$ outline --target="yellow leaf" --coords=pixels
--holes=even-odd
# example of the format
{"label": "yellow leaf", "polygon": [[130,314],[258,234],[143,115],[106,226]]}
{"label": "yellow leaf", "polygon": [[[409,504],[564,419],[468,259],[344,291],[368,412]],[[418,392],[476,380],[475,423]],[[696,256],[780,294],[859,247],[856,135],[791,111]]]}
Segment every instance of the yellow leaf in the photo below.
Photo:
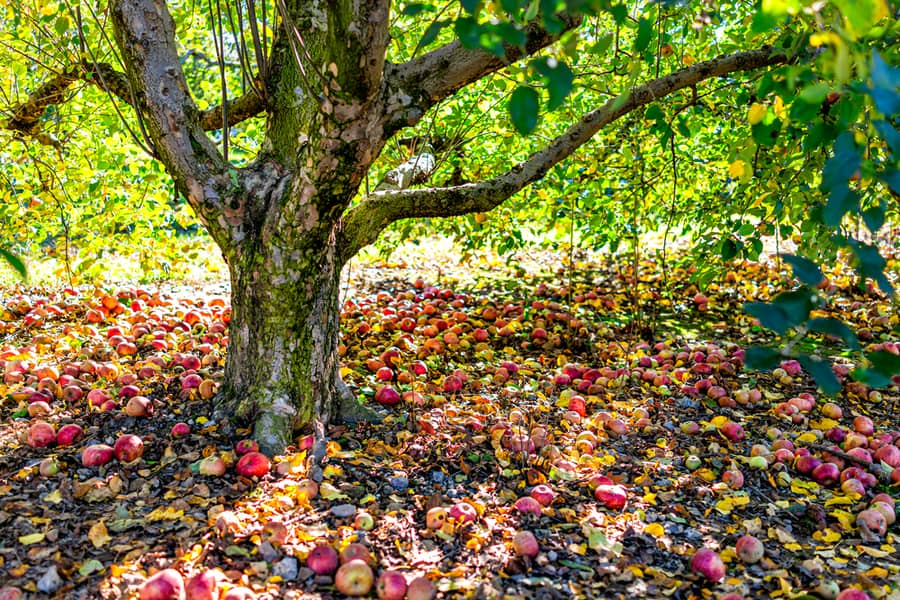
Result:
{"label": "yellow leaf", "polygon": [[90,529],[88,534],[88,538],[94,546],[95,548],[100,549],[104,546],[111,540],[104,522],[101,520],[94,524]]}
{"label": "yellow leaf", "polygon": [[806,432],[797,437],[796,442],[799,443],[815,443],[819,440],[816,435],[810,432]]}
{"label": "yellow leaf", "polygon": [[323,482],[320,486],[319,491],[319,495],[327,500],[348,499],[349,497],[341,492],[333,485],[327,482]]}
{"label": "yellow leaf", "polygon": [[889,574],[887,570],[881,567],[875,567],[872,568],[867,571],[865,571],[865,575],[869,577],[876,578],[887,578]]}
{"label": "yellow leaf", "polygon": [[813,534],[813,538],[819,541],[829,543],[833,543],[838,541],[842,538],[841,534],[827,527],[824,531],[815,531]]}
{"label": "yellow leaf", "polygon": [[748,114],[748,123],[751,125],[755,125],[759,123],[764,119],[766,115],[768,110],[766,106],[762,104],[758,103],[751,104]]}
{"label": "yellow leaf", "polygon": [[822,46],[828,44],[836,45],[836,46],[841,44],[841,40],[839,35],[831,30],[827,32],[823,32],[815,33],[810,36],[809,42],[811,46],[816,47]]}
{"label": "yellow leaf", "polygon": [[804,547],[798,543],[788,543],[784,545],[785,549],[796,552],[801,551]]}
{"label": "yellow leaf", "polygon": [[650,493],[645,494],[642,499],[645,502],[652,505],[656,505],[656,502],[657,494],[655,493],[650,492]]}
{"label": "yellow leaf", "polygon": [[664,527],[658,523],[652,523],[647,526],[644,530],[645,533],[653,537],[658,538],[664,535],[665,533]]}
{"label": "yellow leaf", "polygon": [[893,548],[889,552],[882,549],[877,549],[873,548],[864,545],[859,547],[862,552],[871,556],[875,558],[884,558],[889,556],[893,554],[894,550]]}
{"label": "yellow leaf", "polygon": [[824,418],[820,420],[814,420],[810,422],[810,428],[815,430],[826,431],[835,427],[839,425],[837,421],[828,418]]}
{"label": "yellow leaf", "polygon": [[44,540],[45,536],[43,533],[36,533],[18,537],[18,541],[23,545],[29,545],[33,544],[38,543]]}
{"label": "yellow leaf", "polygon": [[829,513],[829,514],[837,519],[845,530],[850,530],[854,529],[855,519],[854,515],[846,511],[837,509]]}
{"label": "yellow leaf", "polygon": [[161,507],[151,512],[145,517],[147,521],[175,520],[184,517],[184,510],[174,510],[168,507]]}
{"label": "yellow leaf", "polygon": [[62,499],[59,489],[55,489],[44,496],[42,500],[48,503],[54,504],[61,503]]}
{"label": "yellow leaf", "polygon": [[750,501],[749,496],[731,496],[723,499],[716,503],[716,509],[723,514],[729,514],[734,508],[748,505]]}
{"label": "yellow leaf", "polygon": [[853,494],[842,496],[835,496],[825,501],[825,506],[840,505],[851,505],[855,503],[855,501],[861,497],[859,493],[851,493]]}
{"label": "yellow leaf", "polygon": [[739,179],[743,177],[746,171],[746,163],[742,160],[738,159],[731,163],[729,167],[729,176],[735,179]]}

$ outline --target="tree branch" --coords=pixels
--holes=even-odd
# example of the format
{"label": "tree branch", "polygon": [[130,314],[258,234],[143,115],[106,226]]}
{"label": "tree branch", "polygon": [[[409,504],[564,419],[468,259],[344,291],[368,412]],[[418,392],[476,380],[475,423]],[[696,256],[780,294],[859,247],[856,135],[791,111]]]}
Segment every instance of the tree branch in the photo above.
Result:
{"label": "tree branch", "polygon": [[545,147],[507,172],[485,181],[449,187],[373,192],[344,215],[343,223],[342,256],[347,261],[363,247],[375,241],[380,232],[394,221],[405,218],[446,217],[491,210],[528,185],[541,179],[549,169],[569,156],[605,126],[636,109],[677,91],[711,78],[787,62],[788,56],[778,49],[766,48],[727,55],[696,64],[634,88],[631,93],[612,99],[599,108],[584,115],[581,120]]}
{"label": "tree branch", "polygon": [[112,0],[109,6],[116,39],[137,106],[159,159],[173,178],[177,187],[226,253],[243,239],[244,201],[237,171],[229,169],[226,161],[201,126],[200,114],[191,96],[180,64],[175,35],[175,23],[164,0]]}
{"label": "tree branch", "polygon": [[458,40],[401,64],[387,64],[385,70],[385,79],[390,100],[387,104],[389,112],[385,132],[391,134],[404,127],[411,126],[418,122],[427,110],[443,99],[452,95],[462,88],[522,58],[533,54],[557,41],[564,33],[579,26],[582,20],[581,15],[564,15],[564,27],[561,33],[551,34],[534,22],[526,27],[526,42],[524,48],[509,46],[505,56],[501,57],[483,50],[466,48]]}
{"label": "tree branch", "polygon": [[[128,104],[133,104],[127,76],[106,63],[95,64],[86,61],[81,64],[55,75],[32,92],[25,101],[9,110],[12,115],[3,125],[5,129],[18,132],[30,136],[38,136],[42,128],[42,119],[49,106],[61,104],[67,100],[66,96],[71,86],[80,81],[93,84]],[[227,102],[228,125],[233,126],[264,111],[266,103],[256,94],[251,92]],[[209,131],[222,129],[222,106],[216,106],[200,112],[200,123],[204,130]]]}

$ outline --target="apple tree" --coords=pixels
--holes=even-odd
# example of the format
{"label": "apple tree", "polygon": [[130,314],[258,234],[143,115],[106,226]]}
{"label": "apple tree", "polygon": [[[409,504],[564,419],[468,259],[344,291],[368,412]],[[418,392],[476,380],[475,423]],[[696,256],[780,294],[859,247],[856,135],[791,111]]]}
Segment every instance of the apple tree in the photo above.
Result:
{"label": "apple tree", "polygon": [[[327,0],[217,0],[199,4],[170,0],[112,0],[98,6],[76,0],[45,0],[37,4],[13,1],[4,15],[3,62],[11,66],[3,84],[6,133],[47,155],[88,162],[72,133],[85,120],[104,120],[98,130],[117,136],[115,144],[95,135],[91,141],[104,156],[102,172],[117,177],[134,162],[134,147],[151,157],[145,175],[164,169],[178,198],[187,202],[224,255],[230,274],[233,310],[221,406],[252,423],[261,446],[272,452],[289,444],[294,430],[318,422],[374,418],[341,381],[338,361],[340,272],[353,255],[400,222],[486,214],[508,201],[532,221],[554,224],[559,204],[547,199],[573,193],[603,214],[683,214],[688,222],[696,199],[728,192],[727,202],[697,209],[697,217],[710,227],[720,226],[755,185],[777,180],[778,186],[757,198],[762,220],[777,224],[770,207],[797,206],[797,222],[806,218],[821,165],[826,164],[822,184],[847,186],[845,167],[826,166],[829,155],[853,151],[877,188],[896,185],[896,73],[896,23],[885,0],[819,2],[772,0],[761,3],[655,2],[619,3],[608,0],[526,0],[418,2]],[[609,189],[653,169],[677,188],[679,161],[686,195],[666,209],[663,183],[643,186],[625,202]],[[611,223],[592,218],[584,234],[609,235]],[[839,217],[826,217],[836,227],[845,213],[863,209],[843,197]],[[112,155],[124,148],[131,139],[129,164],[117,164]],[[604,160],[625,164],[626,176],[606,171]],[[481,219],[449,221],[462,231]],[[50,189],[62,175],[52,170],[45,184]],[[120,211],[136,200],[133,188]]]}

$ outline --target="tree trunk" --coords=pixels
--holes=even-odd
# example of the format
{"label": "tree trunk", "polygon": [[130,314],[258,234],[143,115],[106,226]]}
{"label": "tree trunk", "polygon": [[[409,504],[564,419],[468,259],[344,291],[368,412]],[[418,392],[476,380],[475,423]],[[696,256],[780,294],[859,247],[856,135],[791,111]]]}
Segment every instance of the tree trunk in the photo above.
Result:
{"label": "tree trunk", "polygon": [[312,244],[299,245],[303,249],[285,253],[278,244],[257,244],[244,249],[230,262],[232,305],[227,362],[221,402],[230,414],[255,424],[254,437],[267,454],[279,453],[292,442],[294,429],[319,421],[326,424],[333,416],[359,408],[355,399],[340,379],[338,358],[340,266],[332,240],[314,252]]}

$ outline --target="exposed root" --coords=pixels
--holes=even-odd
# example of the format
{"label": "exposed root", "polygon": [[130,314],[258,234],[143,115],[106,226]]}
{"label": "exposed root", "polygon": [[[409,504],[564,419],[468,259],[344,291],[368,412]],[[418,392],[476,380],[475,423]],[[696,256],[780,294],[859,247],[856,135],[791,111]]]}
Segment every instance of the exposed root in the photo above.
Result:
{"label": "exposed root", "polygon": [[384,415],[380,412],[366,405],[360,403],[345,384],[339,380],[337,388],[340,397],[337,406],[338,414],[335,416],[348,425],[354,425],[360,423],[367,423],[376,424],[381,423],[384,419]]}

